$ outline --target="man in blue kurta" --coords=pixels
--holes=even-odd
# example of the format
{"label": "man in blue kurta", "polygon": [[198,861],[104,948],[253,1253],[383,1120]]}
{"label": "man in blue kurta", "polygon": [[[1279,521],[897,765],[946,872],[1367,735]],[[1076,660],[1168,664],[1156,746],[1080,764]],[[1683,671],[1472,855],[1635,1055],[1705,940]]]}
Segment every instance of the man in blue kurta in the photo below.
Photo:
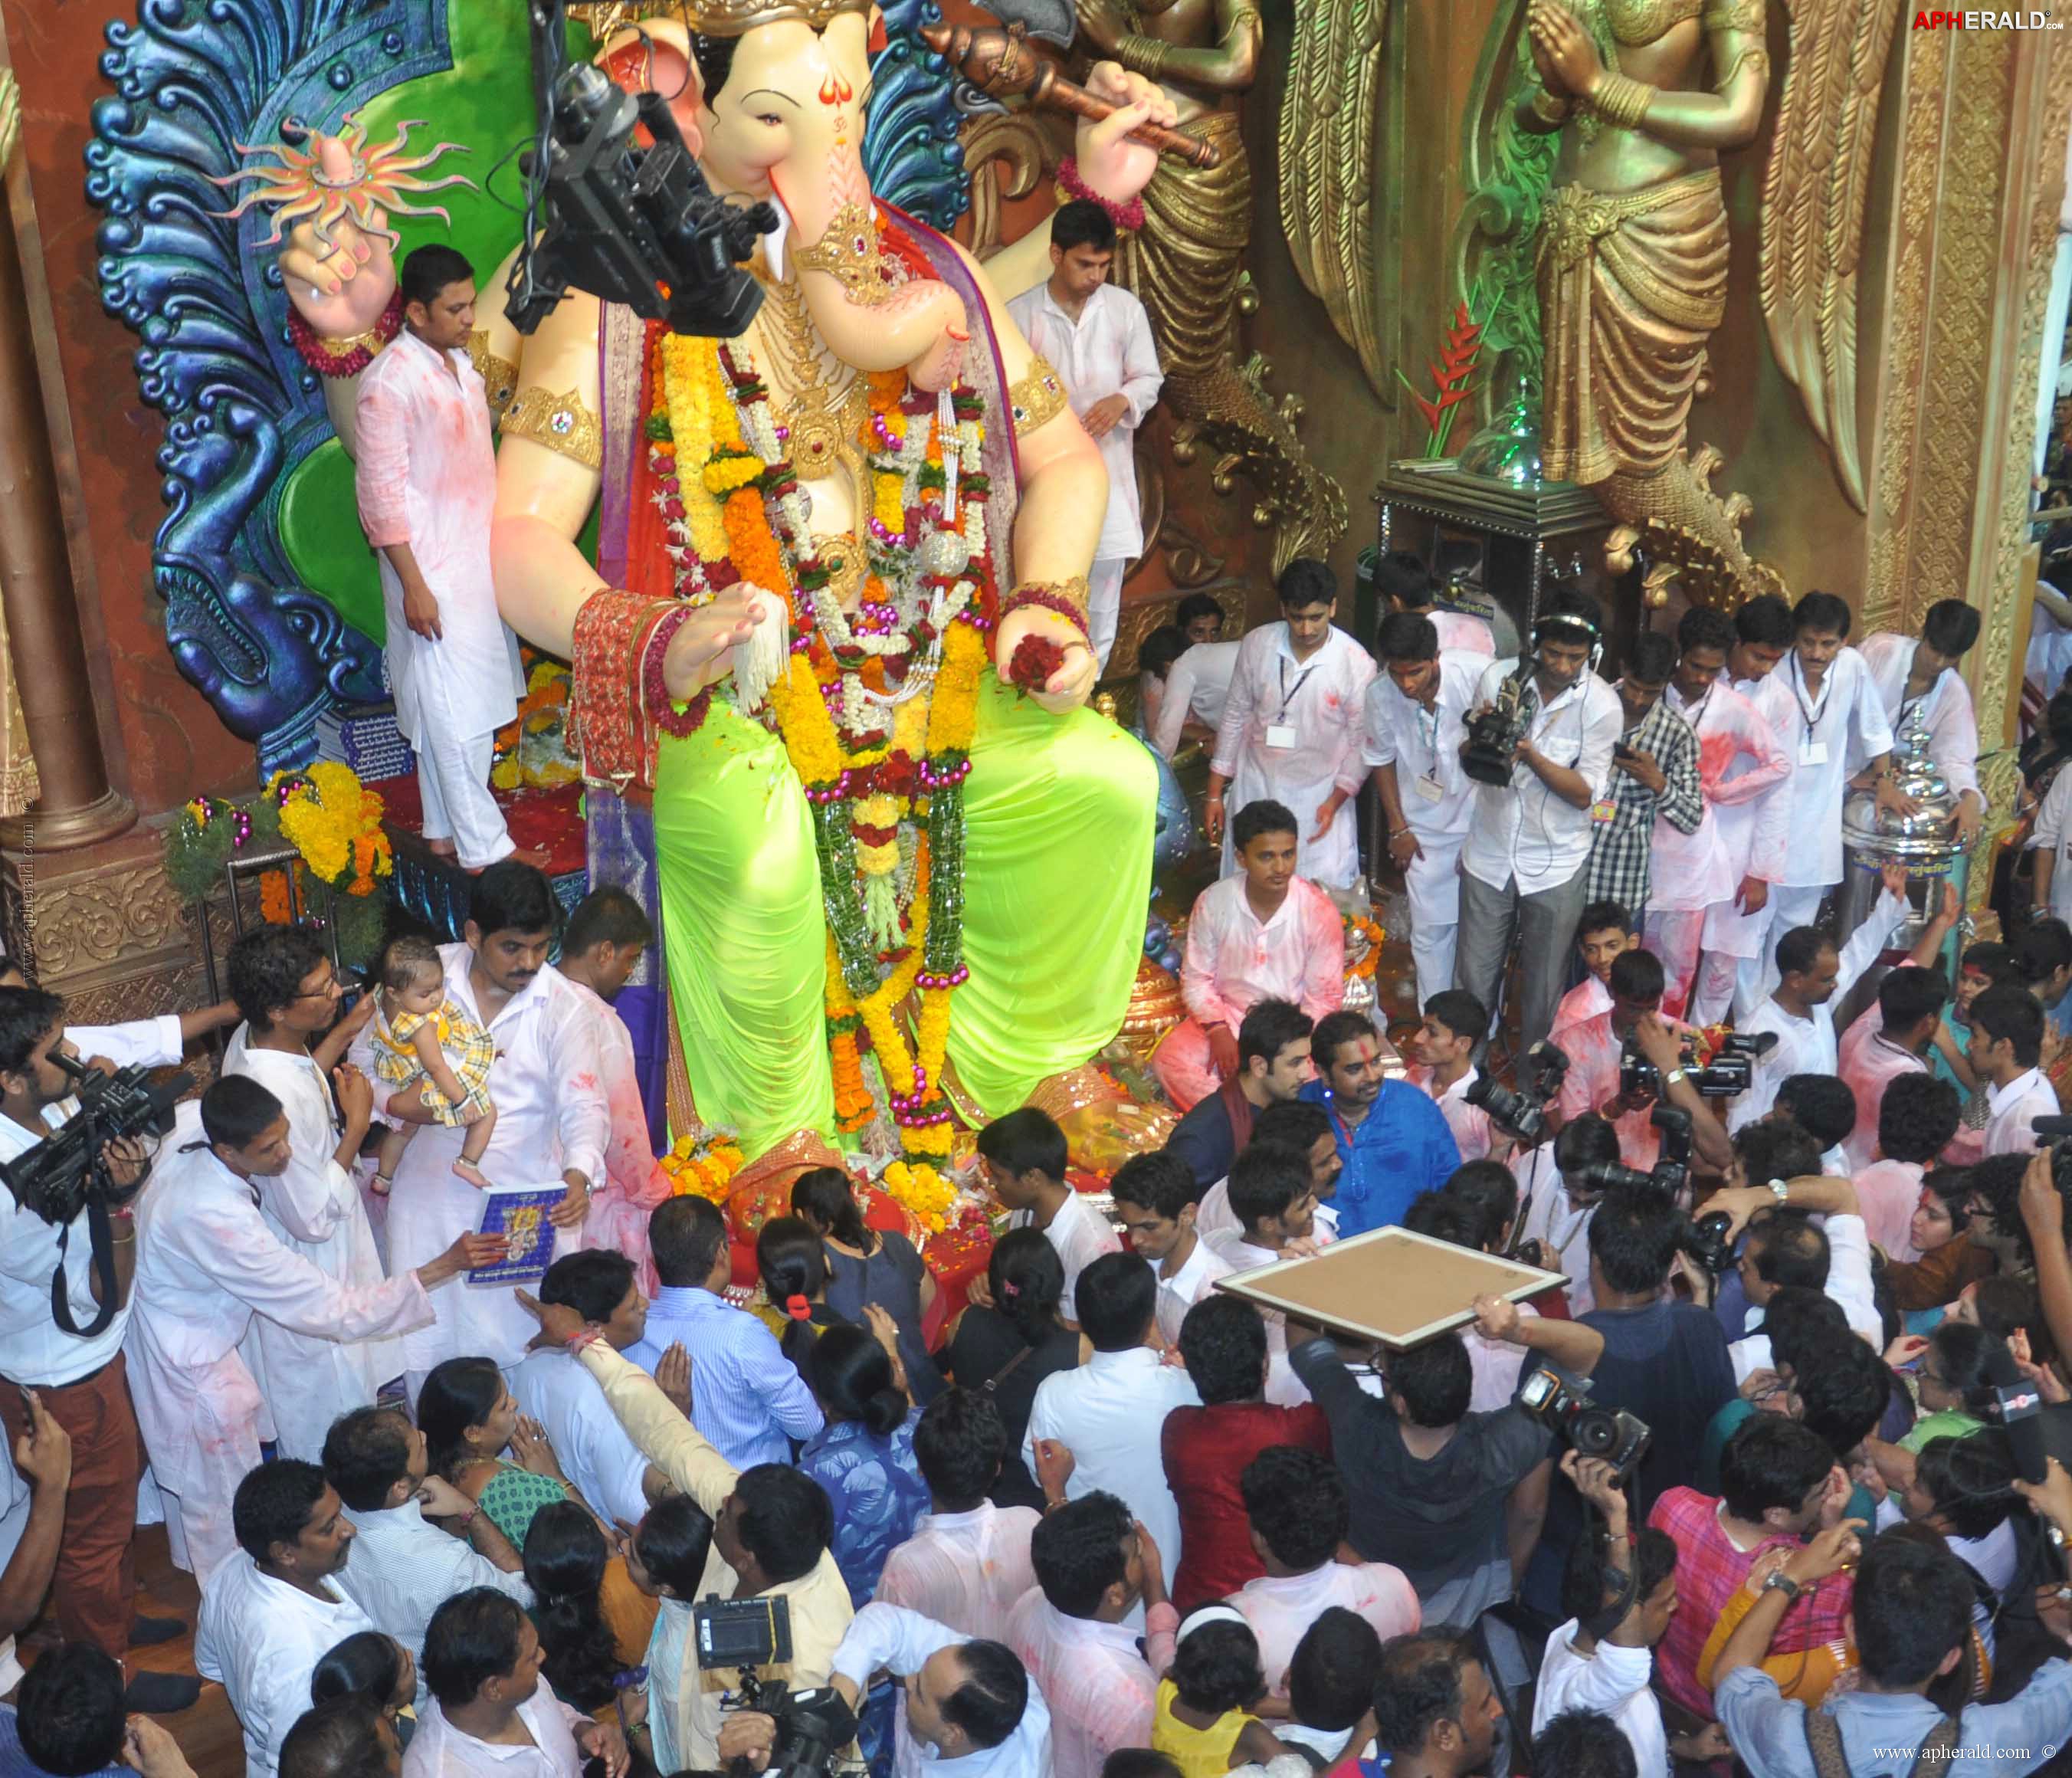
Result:
{"label": "man in blue kurta", "polygon": [[1424,1191],[1439,1188],[1461,1163],[1456,1140],[1433,1101],[1408,1082],[1387,1078],[1381,1061],[1381,1040],[1371,1021],[1361,1014],[1342,1011],[1328,1015],[1317,1024],[1310,1044],[1317,1077],[1301,1089],[1301,1097],[1326,1106],[1343,1167],[1334,1201],[1340,1238],[1400,1222],[1410,1203]]}

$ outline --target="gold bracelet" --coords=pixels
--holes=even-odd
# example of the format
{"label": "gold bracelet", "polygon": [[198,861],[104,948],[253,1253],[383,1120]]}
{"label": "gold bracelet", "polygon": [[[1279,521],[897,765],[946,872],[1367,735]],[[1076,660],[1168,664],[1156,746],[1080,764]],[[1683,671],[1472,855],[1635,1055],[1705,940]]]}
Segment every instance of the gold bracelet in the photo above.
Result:
{"label": "gold bracelet", "polygon": [[1155,38],[1141,35],[1124,36],[1118,47],[1116,58],[1125,68],[1155,81],[1163,79],[1166,64],[1173,46]]}
{"label": "gold bracelet", "polygon": [[350,336],[319,336],[319,344],[327,352],[339,357],[346,356],[356,351],[365,350],[372,356],[378,355],[387,342],[380,327],[376,326]]}
{"label": "gold bracelet", "polygon": [[1530,108],[1535,117],[1550,126],[1558,126],[1568,121],[1573,108],[1573,101],[1557,98],[1543,87],[1536,91]]}
{"label": "gold bracelet", "polygon": [[1655,94],[1655,88],[1608,69],[1584,103],[1591,113],[1617,128],[1634,129],[1643,121]]}
{"label": "gold bracelet", "polygon": [[507,436],[528,438],[591,470],[601,467],[602,455],[602,427],[598,417],[583,405],[574,389],[556,396],[536,385],[520,393],[504,414],[499,429]]}

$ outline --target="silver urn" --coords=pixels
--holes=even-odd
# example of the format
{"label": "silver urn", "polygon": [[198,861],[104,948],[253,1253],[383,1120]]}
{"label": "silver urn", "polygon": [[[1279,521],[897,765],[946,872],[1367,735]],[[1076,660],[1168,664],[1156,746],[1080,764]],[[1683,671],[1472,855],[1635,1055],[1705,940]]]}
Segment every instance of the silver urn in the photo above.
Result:
{"label": "silver urn", "polygon": [[1906,711],[1891,755],[1896,787],[1918,805],[1912,815],[1900,815],[1880,809],[1873,790],[1856,790],[1846,799],[1841,816],[1846,867],[1840,895],[1840,928],[1845,937],[1865,917],[1880,892],[1879,874],[1889,865],[1901,866],[1909,875],[1910,916],[1889,941],[1889,949],[1906,951],[1917,942],[1927,920],[1930,895],[1939,903],[1941,891],[1930,886],[1945,878],[1953,879],[1963,895],[1967,855],[1952,835],[1959,800],[1929,754],[1930,735],[1917,705]]}

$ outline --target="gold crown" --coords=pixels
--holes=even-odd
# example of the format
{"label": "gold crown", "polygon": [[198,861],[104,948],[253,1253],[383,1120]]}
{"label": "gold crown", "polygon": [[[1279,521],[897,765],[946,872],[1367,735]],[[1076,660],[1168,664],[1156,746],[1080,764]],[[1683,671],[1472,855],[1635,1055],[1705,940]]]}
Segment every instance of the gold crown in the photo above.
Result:
{"label": "gold crown", "polygon": [[566,9],[569,18],[586,24],[600,45],[618,31],[650,19],[674,19],[701,35],[737,37],[764,24],[797,19],[821,31],[842,14],[866,15],[871,0],[580,0]]}

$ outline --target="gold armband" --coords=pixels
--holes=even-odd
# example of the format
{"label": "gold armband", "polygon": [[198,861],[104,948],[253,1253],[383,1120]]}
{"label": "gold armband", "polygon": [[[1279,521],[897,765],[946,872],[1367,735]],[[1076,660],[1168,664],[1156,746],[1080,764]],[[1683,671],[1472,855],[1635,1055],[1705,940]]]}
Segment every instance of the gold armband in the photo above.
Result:
{"label": "gold armband", "polygon": [[852,303],[871,307],[886,302],[897,287],[890,277],[879,244],[877,220],[871,207],[853,200],[844,203],[836,212],[822,237],[811,245],[797,248],[794,255],[800,270],[820,271],[836,278]]}
{"label": "gold armband", "polygon": [[1622,129],[1634,129],[1643,121],[1655,93],[1655,88],[1622,74],[1607,71],[1599,81],[1594,92],[1584,102],[1588,109],[1606,123]]}
{"label": "gold armband", "polygon": [[1132,35],[1122,39],[1115,57],[1124,68],[1155,81],[1162,80],[1166,62],[1174,46],[1149,36]]}
{"label": "gold armband", "polygon": [[386,332],[378,325],[349,336],[318,335],[318,344],[326,352],[342,359],[360,351],[366,352],[370,358],[379,354],[393,335]]}
{"label": "gold armband", "polygon": [[1551,126],[1559,126],[1567,121],[1573,108],[1572,101],[1557,98],[1543,87],[1535,92],[1530,108],[1535,117]]}
{"label": "gold armband", "polygon": [[1042,356],[1032,353],[1031,366],[1025,376],[1009,387],[1007,397],[1017,436],[1033,432],[1054,418],[1069,405],[1067,391],[1054,368]]}
{"label": "gold armband", "polygon": [[500,421],[516,397],[519,372],[518,365],[491,351],[486,331],[476,330],[470,333],[467,348],[471,362],[484,382],[487,405],[493,422]]}
{"label": "gold armband", "polygon": [[557,396],[536,385],[518,394],[504,413],[499,429],[507,436],[528,438],[591,470],[601,467],[602,451],[602,428],[598,416],[583,405],[574,390]]}

